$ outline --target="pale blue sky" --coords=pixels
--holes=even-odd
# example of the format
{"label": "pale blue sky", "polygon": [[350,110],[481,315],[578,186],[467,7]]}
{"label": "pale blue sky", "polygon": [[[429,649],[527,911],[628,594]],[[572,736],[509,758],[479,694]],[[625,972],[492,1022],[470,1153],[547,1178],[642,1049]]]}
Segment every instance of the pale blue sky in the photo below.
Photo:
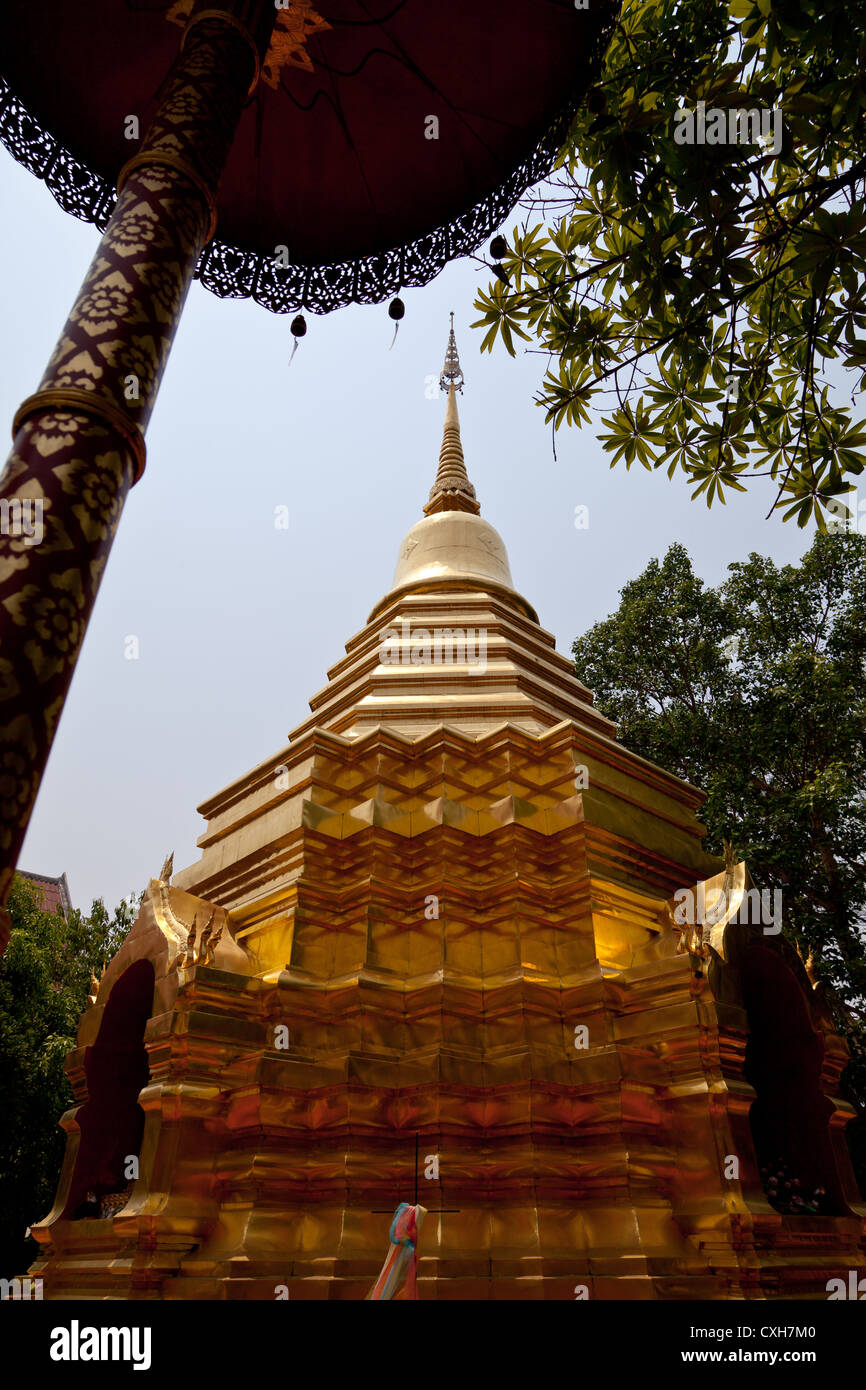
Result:
{"label": "pale blue sky", "polygon": [[[24,870],[67,875],[74,904],[85,908],[98,895],[111,907],[124,894],[141,889],[173,848],[178,869],[199,857],[195,842],[205,825],[195,806],[284,744],[288,731],[307,717],[307,701],[391,582],[400,539],[420,515],[437,464],[444,398],[425,399],[425,379],[441,369],[451,308],[467,384],[460,405],[465,457],[485,515],[507,542],[515,586],[527,595],[565,654],[575,636],[616,608],[619,589],[676,540],[687,544],[701,577],[716,584],[729,564],[756,549],[782,563],[800,558],[813,534],[765,517],[771,497],[764,487],[712,510],[691,501],[685,483],[637,468],[612,470],[591,429],[559,431],[556,463],[542,412],[532,401],[545,361],[537,355],[480,354],[481,331],[470,329],[476,285],[490,278],[469,259],[452,265],[427,287],[402,292],[407,311],[393,350],[386,304],[307,317],[308,331],[289,370],[290,323],[248,302],[221,301],[193,285],[148,433],[148,468],[127,503],[21,857]],[[97,242],[96,230],[60,211],[47,189],[0,148],[0,316],[0,416],[9,423],[19,402],[35,389]],[[274,507],[289,507],[289,530],[274,529]],[[124,639],[139,637],[140,660],[124,659]],[[573,527],[578,504],[589,506],[589,530]]]}

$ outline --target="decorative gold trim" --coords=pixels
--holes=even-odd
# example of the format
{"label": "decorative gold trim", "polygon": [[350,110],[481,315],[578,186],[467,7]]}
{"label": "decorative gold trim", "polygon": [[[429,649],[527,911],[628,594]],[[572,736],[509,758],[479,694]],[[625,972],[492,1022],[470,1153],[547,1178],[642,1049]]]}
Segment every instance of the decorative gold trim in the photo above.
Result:
{"label": "decorative gold trim", "polygon": [[374,622],[393,601],[410,593],[440,593],[444,591],[472,592],[477,591],[489,592],[505,598],[519,606],[534,623],[539,623],[538,614],[525,598],[515,590],[496,580],[467,574],[452,578],[439,578],[432,576],[423,580],[409,581],[391,590],[373,608],[367,620],[368,625]]}
{"label": "decorative gold trim", "polygon": [[151,151],[143,150],[131,157],[122,168],[118,177],[117,190],[119,194],[133,169],[149,165],[163,166],[174,170],[192,182],[201,194],[207,206],[209,217],[209,224],[204,245],[208,245],[213,238],[217,225],[217,210],[215,198],[211,190],[198,172],[182,158],[166,151],[156,149]]}
{"label": "decorative gold trim", "polygon": [[68,409],[93,416],[118,432],[130,447],[135,461],[136,471],[132,481],[134,485],[143,474],[146,461],[146,448],[143,434],[139,426],[131,420],[117,407],[104,397],[73,387],[60,389],[52,388],[41,390],[26,398],[17,409],[12,426],[13,440],[24,421],[35,414],[55,409]]}
{"label": "decorative gold trim", "polygon": [[181,40],[181,51],[185,46],[187,37],[189,32],[195,25],[204,20],[218,21],[236,29],[246,40],[252,52],[254,61],[254,75],[252,83],[247,94],[247,100],[254,93],[260,79],[261,71],[261,60],[257,45],[252,35],[243,23],[235,16],[223,10],[209,8],[192,15],[186,23]]}

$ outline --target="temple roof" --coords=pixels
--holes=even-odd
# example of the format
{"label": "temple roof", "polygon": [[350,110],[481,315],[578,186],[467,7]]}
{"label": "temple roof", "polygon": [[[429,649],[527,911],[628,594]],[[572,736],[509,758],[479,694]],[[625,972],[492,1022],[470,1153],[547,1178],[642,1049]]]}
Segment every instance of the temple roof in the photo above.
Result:
{"label": "temple roof", "polygon": [[61,912],[64,917],[68,917],[72,909],[68,885],[65,872],[60,877],[55,877],[18,870],[19,876],[33,883],[39,892],[39,904],[42,911],[48,913]]}

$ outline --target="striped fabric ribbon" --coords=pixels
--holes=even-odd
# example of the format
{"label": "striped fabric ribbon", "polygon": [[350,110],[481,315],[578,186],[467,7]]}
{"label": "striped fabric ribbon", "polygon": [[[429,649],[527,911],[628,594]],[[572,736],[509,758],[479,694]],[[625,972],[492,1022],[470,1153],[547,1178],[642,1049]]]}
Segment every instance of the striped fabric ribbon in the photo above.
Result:
{"label": "striped fabric ribbon", "polygon": [[367,1296],[367,1301],[389,1301],[395,1297],[405,1282],[407,1300],[417,1300],[416,1268],[417,1262],[417,1244],[426,1210],[423,1206],[401,1203],[396,1210],[389,1232],[390,1248],[374,1287]]}

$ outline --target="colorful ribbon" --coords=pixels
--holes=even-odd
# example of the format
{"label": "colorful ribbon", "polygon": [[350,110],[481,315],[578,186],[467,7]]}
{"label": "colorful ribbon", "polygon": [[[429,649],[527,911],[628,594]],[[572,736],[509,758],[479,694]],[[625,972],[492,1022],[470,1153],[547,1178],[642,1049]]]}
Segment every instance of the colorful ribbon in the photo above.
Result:
{"label": "colorful ribbon", "polygon": [[388,1301],[393,1299],[406,1282],[406,1299],[417,1300],[416,1268],[417,1264],[417,1244],[426,1209],[422,1206],[401,1203],[396,1210],[389,1232],[391,1246],[375,1285],[366,1298],[370,1301]]}

